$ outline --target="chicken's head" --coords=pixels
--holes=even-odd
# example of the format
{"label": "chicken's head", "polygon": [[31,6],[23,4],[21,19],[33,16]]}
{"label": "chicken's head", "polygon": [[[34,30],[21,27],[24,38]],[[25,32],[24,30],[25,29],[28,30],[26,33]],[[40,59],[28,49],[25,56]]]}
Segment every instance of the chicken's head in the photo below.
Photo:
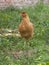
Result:
{"label": "chicken's head", "polygon": [[21,15],[22,17],[26,17],[27,15],[27,13],[26,12],[22,12]]}

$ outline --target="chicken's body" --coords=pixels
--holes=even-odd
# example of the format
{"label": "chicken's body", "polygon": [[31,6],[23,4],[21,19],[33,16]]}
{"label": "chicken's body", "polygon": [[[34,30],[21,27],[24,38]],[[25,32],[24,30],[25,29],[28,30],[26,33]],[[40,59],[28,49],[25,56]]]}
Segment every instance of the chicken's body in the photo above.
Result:
{"label": "chicken's body", "polygon": [[[29,16],[25,13],[23,13],[22,16],[22,21],[19,26],[19,31],[22,37],[26,39],[28,39],[32,37],[34,29],[33,25],[30,21]],[[24,15],[26,16],[23,16]]]}

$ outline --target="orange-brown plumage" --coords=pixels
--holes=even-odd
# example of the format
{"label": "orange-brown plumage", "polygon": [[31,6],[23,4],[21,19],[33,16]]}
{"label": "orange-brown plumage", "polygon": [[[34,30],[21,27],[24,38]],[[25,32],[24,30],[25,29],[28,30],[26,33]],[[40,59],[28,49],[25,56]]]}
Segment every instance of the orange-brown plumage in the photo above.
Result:
{"label": "orange-brown plumage", "polygon": [[19,31],[21,36],[26,39],[30,39],[32,36],[34,32],[34,27],[32,23],[30,21],[28,14],[26,12],[22,12],[21,14],[22,18],[22,20],[20,24],[19,25]]}

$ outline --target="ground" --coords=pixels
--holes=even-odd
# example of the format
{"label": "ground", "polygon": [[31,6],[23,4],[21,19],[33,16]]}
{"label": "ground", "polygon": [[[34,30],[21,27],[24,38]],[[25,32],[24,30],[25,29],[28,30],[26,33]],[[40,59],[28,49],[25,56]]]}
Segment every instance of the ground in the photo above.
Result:
{"label": "ground", "polygon": [[0,29],[3,28],[18,29],[18,26],[21,21],[21,17],[20,14],[22,11],[26,11],[30,17],[31,22],[34,24],[34,34],[33,38],[28,41],[30,45],[29,46],[28,48],[27,43],[24,48],[24,44],[25,40],[21,38],[17,37],[13,36],[15,37],[10,36],[6,37],[4,36],[0,36],[0,65],[49,65],[49,6],[45,5],[41,3],[39,4],[35,5],[37,6],[31,7],[26,8],[26,7],[22,9],[16,9],[12,7],[10,7],[3,11],[4,10],[0,11]]}

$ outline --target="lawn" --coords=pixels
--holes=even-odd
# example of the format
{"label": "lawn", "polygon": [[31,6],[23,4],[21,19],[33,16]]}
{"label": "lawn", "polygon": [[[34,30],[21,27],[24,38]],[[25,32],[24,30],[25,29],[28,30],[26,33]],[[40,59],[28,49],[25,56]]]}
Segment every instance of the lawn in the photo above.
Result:
{"label": "lawn", "polygon": [[[28,14],[32,23],[34,24],[34,37],[28,41],[30,44],[29,48],[26,43],[26,45],[24,48],[24,44],[25,40],[21,38],[17,37],[13,36],[15,37],[11,36],[6,37],[4,36],[0,36],[0,65],[49,65],[49,5],[45,5],[41,3],[39,4],[35,5],[37,6],[31,7],[32,6],[28,7],[25,7],[21,9],[10,7],[5,10],[0,10],[0,29],[3,28],[18,29],[18,26],[21,21],[21,17],[20,14],[22,11],[26,11]],[[30,50],[30,54],[31,53],[29,57],[27,54],[27,50]],[[20,51],[22,53],[19,54]],[[18,53],[18,56],[17,54]]]}

